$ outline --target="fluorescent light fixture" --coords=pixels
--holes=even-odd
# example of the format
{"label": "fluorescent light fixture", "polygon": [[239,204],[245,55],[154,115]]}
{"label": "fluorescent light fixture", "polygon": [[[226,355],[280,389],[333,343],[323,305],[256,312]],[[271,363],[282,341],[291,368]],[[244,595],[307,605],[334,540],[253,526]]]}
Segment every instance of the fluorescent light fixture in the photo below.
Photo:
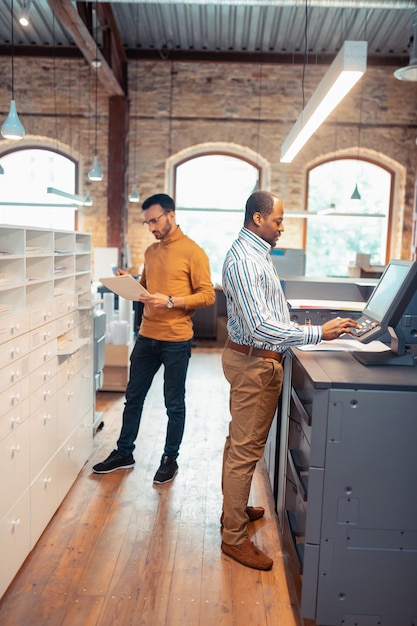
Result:
{"label": "fluorescent light fixture", "polygon": [[51,194],[71,200],[71,203],[75,205],[80,206],[84,205],[84,198],[81,196],[76,194],[72,194],[56,188],[52,187],[47,187],[47,194]]}
{"label": "fluorescent light fixture", "polygon": [[291,130],[282,146],[280,162],[290,163],[313,134],[358,81],[366,71],[367,51],[367,41],[345,41],[343,46],[329,68]]}

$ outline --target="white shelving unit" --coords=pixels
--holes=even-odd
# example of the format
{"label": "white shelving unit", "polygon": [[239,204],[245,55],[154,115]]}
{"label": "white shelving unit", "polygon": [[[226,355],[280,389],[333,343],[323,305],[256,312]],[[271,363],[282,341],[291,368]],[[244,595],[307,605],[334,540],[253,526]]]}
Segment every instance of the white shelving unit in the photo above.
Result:
{"label": "white shelving unit", "polygon": [[3,562],[0,572],[0,598],[5,591],[25,559],[36,543],[91,453],[94,415],[93,332],[93,305],[91,301],[91,235],[83,233],[0,225],[0,470],[2,478],[0,489],[0,550]]}

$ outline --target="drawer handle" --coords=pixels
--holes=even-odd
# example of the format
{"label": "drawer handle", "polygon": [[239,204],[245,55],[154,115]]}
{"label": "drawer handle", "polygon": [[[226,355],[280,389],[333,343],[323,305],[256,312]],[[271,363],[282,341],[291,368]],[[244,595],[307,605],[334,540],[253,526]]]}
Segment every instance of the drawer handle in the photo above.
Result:
{"label": "drawer handle", "polygon": [[13,528],[17,528],[18,527],[21,525],[21,522],[20,518],[19,518],[12,520],[12,522],[11,523]]}
{"label": "drawer handle", "polygon": [[18,380],[20,377],[20,371],[18,370],[17,369],[14,373],[12,370],[11,375],[11,381]]}
{"label": "drawer handle", "polygon": [[16,455],[14,454],[16,453],[20,453],[21,449],[21,445],[19,444],[14,445],[16,446],[12,446],[12,456]]}
{"label": "drawer handle", "polygon": [[45,400],[51,397],[51,392],[50,390],[46,390],[45,392],[44,390],[43,397],[44,395],[44,400]]}
{"label": "drawer handle", "polygon": [[10,352],[11,358],[14,358],[15,355],[19,355],[20,353],[20,348],[18,347],[14,348],[12,348]]}
{"label": "drawer handle", "polygon": [[45,425],[52,419],[51,414],[46,414],[48,415],[44,415],[44,425]]}
{"label": "drawer handle", "polygon": [[18,425],[19,425],[21,420],[20,421],[20,416],[16,416],[18,417],[12,417],[10,421],[11,421],[11,424],[12,428],[13,428]]}
{"label": "drawer handle", "polygon": [[11,397],[11,402],[12,404],[16,403],[20,401],[20,393],[17,393]]}
{"label": "drawer handle", "polygon": [[48,476],[50,477],[45,478],[44,481],[45,487],[48,487],[46,486],[52,483],[52,477]]}

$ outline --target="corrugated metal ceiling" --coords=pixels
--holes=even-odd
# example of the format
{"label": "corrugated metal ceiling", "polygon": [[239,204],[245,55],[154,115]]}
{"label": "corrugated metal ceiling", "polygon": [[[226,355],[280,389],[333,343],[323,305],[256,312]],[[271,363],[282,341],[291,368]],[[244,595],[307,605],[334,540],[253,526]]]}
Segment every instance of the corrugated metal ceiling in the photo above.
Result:
{"label": "corrugated metal ceiling", "polygon": [[[155,51],[165,55],[171,51],[192,52],[217,52],[225,56],[230,53],[251,54],[262,53],[285,56],[303,52],[305,44],[306,8],[304,1],[264,0],[219,2],[198,0],[193,2],[141,2],[135,3],[119,1],[111,3],[120,36],[127,54],[136,55],[144,51]],[[368,39],[368,57],[377,57],[383,62],[395,57],[409,57],[413,10],[417,3],[413,1],[383,2],[349,0],[345,2],[334,0],[312,0],[307,3],[308,36],[307,40],[309,53],[335,55],[345,39]],[[71,37],[54,17],[47,0],[32,0],[29,27],[23,28],[15,19],[14,46],[45,47],[76,47]],[[11,37],[10,14],[11,0],[0,0],[0,47],[8,46]],[[16,17],[23,4],[23,0],[14,0],[14,9]]]}

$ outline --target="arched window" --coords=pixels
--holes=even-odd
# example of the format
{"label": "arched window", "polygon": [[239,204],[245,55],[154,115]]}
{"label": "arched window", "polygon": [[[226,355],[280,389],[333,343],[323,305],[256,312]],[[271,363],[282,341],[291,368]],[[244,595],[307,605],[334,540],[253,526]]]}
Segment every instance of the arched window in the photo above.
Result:
{"label": "arched window", "polygon": [[255,153],[241,155],[236,151],[207,151],[207,146],[196,148],[188,155],[181,154],[175,155],[171,163],[172,171],[172,192],[175,198],[177,210],[177,221],[185,233],[197,242],[206,252],[209,257],[213,282],[217,285],[221,283],[221,274],[224,259],[228,249],[243,225],[245,203],[249,195],[262,184],[264,164],[259,165]]}
{"label": "arched window", "polygon": [[389,243],[390,209],[393,172],[370,161],[346,158],[341,158],[316,165],[308,173],[308,198],[307,203],[309,218],[306,223],[306,274],[310,276],[348,276],[350,267],[356,265],[356,254],[369,255],[369,264],[376,266],[384,266],[389,259]]}
{"label": "arched window", "polygon": [[53,188],[70,195],[75,195],[77,167],[74,161],[61,153],[44,148],[18,148],[1,155],[1,163],[5,173],[0,176],[0,223],[11,224],[70,230],[74,229],[75,211],[74,203],[63,195],[59,196],[52,193],[47,193],[48,188]]}

